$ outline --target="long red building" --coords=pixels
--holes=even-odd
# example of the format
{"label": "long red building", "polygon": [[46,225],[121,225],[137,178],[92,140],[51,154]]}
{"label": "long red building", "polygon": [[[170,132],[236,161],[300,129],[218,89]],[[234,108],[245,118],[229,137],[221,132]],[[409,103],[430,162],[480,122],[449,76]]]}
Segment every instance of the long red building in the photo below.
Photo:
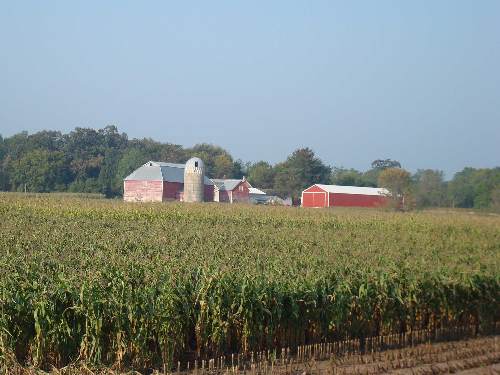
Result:
{"label": "long red building", "polygon": [[347,186],[315,184],[303,191],[302,196],[301,203],[303,207],[377,207],[385,205],[388,199],[387,197],[388,193],[387,189],[379,188]]}

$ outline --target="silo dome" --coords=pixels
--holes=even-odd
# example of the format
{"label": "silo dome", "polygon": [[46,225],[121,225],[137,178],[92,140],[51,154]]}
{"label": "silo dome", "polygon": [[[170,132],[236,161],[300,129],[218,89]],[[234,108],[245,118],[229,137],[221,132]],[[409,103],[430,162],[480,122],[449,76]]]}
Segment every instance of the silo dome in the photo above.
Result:
{"label": "silo dome", "polygon": [[184,186],[183,201],[188,202],[204,202],[204,183],[205,169],[203,161],[199,158],[193,157],[186,162],[184,172]]}
{"label": "silo dome", "polygon": [[193,157],[187,161],[185,167],[187,168],[185,169],[192,168],[200,168],[204,171],[205,168],[202,159],[201,159],[197,157]]}

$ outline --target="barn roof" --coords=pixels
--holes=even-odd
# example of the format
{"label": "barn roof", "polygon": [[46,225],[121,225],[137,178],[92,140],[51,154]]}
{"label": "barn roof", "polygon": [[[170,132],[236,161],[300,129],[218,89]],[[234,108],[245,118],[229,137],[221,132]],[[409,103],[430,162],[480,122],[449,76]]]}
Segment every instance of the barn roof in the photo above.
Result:
{"label": "barn roof", "polygon": [[328,185],[320,184],[316,184],[312,186],[316,186],[327,192],[332,193],[347,194],[370,195],[386,195],[390,192],[387,189],[383,188],[364,187],[352,186]]}
{"label": "barn roof", "polygon": [[[143,180],[163,181],[184,183],[184,171],[185,165],[183,164],[161,162],[149,161],[137,169],[123,180]],[[204,181],[205,185],[213,185],[213,181],[205,176]]]}
{"label": "barn roof", "polygon": [[244,180],[240,179],[212,179],[213,182],[218,189],[224,191],[224,190],[228,191],[232,191]]}

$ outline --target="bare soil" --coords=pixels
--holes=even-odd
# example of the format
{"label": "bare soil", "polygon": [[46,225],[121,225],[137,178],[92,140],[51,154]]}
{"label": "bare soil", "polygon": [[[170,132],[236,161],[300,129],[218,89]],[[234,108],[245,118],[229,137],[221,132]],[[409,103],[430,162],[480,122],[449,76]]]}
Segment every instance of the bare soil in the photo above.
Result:
{"label": "bare soil", "polygon": [[500,340],[499,336],[484,338],[472,339],[453,342],[424,344],[409,348],[390,350],[377,353],[349,355],[337,358],[333,357],[329,360],[317,361],[313,360],[303,363],[292,363],[288,365],[275,367],[270,371],[269,367],[258,369],[250,369],[250,374],[271,373],[300,375],[319,374],[346,374],[351,375],[394,374],[405,375],[416,374],[427,375],[456,373],[461,374],[500,374]]}
{"label": "bare soil", "polygon": [[[290,375],[358,375],[392,374],[396,375],[427,375],[448,374],[452,373],[465,375],[488,374],[500,374],[500,336],[493,336],[450,342],[422,344],[401,349],[395,349],[365,354],[349,354],[337,357],[333,356],[327,360],[319,360],[311,359],[307,361],[297,362],[291,358],[287,364],[276,364],[269,361],[257,362],[242,369],[228,367],[221,369],[183,371],[170,373],[169,375],[265,375],[269,374]],[[86,374],[90,375],[99,374],[141,374],[133,371],[125,372],[114,369],[96,369],[90,368],[84,364],[75,364],[64,368],[51,370],[51,374],[69,375]],[[12,368],[3,368],[0,373],[26,375],[47,373],[35,369],[16,366]],[[148,374],[160,375],[165,374],[156,370]]]}

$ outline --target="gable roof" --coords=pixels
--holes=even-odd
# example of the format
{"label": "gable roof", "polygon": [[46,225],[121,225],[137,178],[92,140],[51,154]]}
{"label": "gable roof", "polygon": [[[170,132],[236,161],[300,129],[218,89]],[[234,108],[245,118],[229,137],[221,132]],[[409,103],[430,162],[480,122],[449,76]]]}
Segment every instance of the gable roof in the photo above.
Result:
{"label": "gable roof", "polygon": [[212,179],[213,182],[218,189],[222,191],[231,191],[235,189],[239,184],[247,180],[239,179]]}
{"label": "gable roof", "polygon": [[383,188],[364,187],[352,186],[328,185],[320,184],[316,184],[312,186],[316,186],[327,192],[332,193],[347,194],[370,195],[386,195],[390,192],[387,189]]}
{"label": "gable roof", "polygon": [[[146,180],[175,182],[180,183],[184,183],[184,174],[185,164],[170,163],[162,162],[149,161],[137,169],[125,178],[124,181],[133,180]],[[213,181],[205,176],[204,181],[204,185],[213,185]]]}

